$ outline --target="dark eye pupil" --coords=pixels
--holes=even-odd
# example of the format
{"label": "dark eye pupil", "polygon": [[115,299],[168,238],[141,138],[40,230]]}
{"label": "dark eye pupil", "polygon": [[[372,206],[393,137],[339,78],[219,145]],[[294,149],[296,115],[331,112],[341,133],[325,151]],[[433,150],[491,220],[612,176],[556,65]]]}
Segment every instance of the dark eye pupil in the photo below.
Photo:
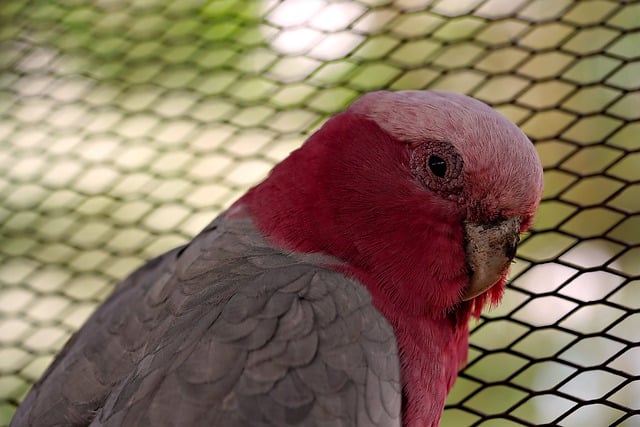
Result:
{"label": "dark eye pupil", "polygon": [[439,177],[444,177],[446,173],[447,167],[446,162],[440,157],[435,155],[431,155],[428,160],[429,167],[434,174]]}

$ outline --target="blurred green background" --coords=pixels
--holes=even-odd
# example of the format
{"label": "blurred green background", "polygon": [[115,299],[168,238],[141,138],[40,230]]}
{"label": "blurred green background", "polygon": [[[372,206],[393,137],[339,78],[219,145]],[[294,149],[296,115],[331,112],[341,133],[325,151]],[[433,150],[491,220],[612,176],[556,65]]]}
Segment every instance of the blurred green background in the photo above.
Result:
{"label": "blurred green background", "polygon": [[473,324],[469,365],[462,373],[448,401],[442,426],[503,426],[548,424],[571,426],[640,425],[640,175],[640,3],[597,0],[339,1],[319,0],[181,0],[93,0],[5,0],[0,3],[0,409],[0,425],[7,424],[22,397],[70,335],[128,272],[148,259],[189,239],[217,214],[306,138],[321,122],[364,92],[379,89],[444,89],[469,94],[488,103],[522,127],[536,145],[545,167],[545,195],[534,230],[524,239],[503,304]]}

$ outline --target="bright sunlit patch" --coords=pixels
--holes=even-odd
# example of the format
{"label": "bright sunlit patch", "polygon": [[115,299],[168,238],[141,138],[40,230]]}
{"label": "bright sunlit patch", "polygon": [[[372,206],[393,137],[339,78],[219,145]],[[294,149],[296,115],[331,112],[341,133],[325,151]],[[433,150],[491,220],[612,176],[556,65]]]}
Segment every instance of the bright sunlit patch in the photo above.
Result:
{"label": "bright sunlit patch", "polygon": [[293,0],[284,0],[265,17],[270,23],[283,28],[299,26],[308,22],[311,18],[322,10],[326,4],[324,0],[309,0],[305,1]]}
{"label": "bright sunlit patch", "polygon": [[[361,36],[346,30],[337,38],[335,32],[347,29],[365,10],[362,6],[349,2],[331,2],[324,0],[311,0],[307,1],[293,0],[285,0],[273,9],[267,12],[266,20],[272,25],[278,27],[278,35],[269,42],[274,50],[287,55],[297,55],[311,53],[312,56],[317,56],[321,59],[337,59],[347,55],[361,43]],[[315,51],[318,55],[312,55]],[[330,42],[325,42],[330,38]]]}
{"label": "bright sunlit patch", "polygon": [[321,12],[310,21],[310,24],[315,28],[325,31],[337,31],[345,29],[356,20],[359,16],[363,14],[365,10],[362,6],[352,2],[329,3]]}
{"label": "bright sunlit patch", "polygon": [[272,40],[271,44],[273,48],[284,54],[302,54],[307,52],[321,41],[323,37],[322,33],[308,28],[295,28],[297,29],[286,30],[282,30],[278,36]]}

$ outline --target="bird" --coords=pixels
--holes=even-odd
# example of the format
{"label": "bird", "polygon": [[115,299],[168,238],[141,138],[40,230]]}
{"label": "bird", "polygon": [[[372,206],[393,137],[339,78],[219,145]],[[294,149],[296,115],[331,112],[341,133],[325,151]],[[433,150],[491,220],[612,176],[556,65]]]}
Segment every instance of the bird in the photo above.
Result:
{"label": "bird", "polygon": [[13,417],[11,426],[390,426],[420,427],[438,426],[446,398],[467,358],[470,318],[478,317],[485,306],[499,303],[521,234],[531,226],[543,191],[542,165],[533,144],[515,124],[478,99],[452,92],[432,90],[380,91],[364,94],[343,111],[328,119],[315,133],[186,244],[149,261],[123,280],[70,339],[26,396]]}

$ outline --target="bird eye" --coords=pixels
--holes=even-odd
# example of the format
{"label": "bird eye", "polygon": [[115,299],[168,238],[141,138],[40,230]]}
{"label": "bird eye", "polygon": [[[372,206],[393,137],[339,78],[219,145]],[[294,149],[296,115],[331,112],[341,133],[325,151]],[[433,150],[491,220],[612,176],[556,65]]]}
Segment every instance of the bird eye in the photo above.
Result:
{"label": "bird eye", "polygon": [[416,178],[428,189],[447,197],[459,195],[463,189],[463,172],[464,163],[461,155],[455,147],[449,142],[437,140],[428,140],[412,149],[411,153],[410,166],[411,170]]}
{"label": "bird eye", "polygon": [[445,176],[447,169],[447,165],[445,161],[440,157],[436,155],[431,155],[428,160],[428,165],[431,171],[437,176],[442,178]]}

